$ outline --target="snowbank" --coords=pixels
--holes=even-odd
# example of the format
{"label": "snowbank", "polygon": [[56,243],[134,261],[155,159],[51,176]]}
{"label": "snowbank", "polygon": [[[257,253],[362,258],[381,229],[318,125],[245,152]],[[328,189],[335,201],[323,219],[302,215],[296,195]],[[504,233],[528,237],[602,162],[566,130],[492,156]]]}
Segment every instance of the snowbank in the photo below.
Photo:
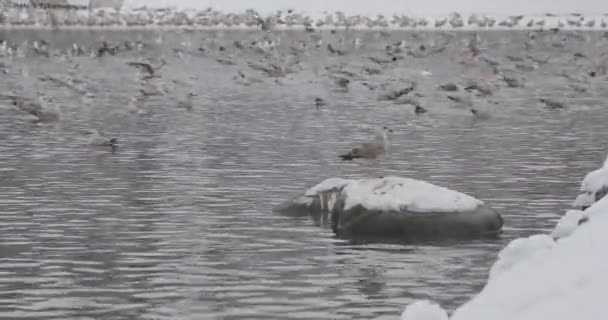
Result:
{"label": "snowbank", "polygon": [[[559,221],[551,236],[539,235],[514,240],[499,253],[498,261],[492,267],[487,285],[478,295],[455,311],[449,319],[453,320],[536,320],[540,319],[563,320],[577,319],[582,320],[608,319],[608,311],[605,307],[605,289],[608,285],[608,252],[605,247],[608,241],[608,197],[604,197],[584,211],[571,210]],[[412,304],[406,308],[404,315],[412,308],[421,316],[407,318],[407,320],[440,320],[443,318],[427,318],[422,307],[435,312],[436,306],[422,306],[418,304]],[[596,181],[601,175],[595,173],[588,175],[582,189],[588,191],[603,184]]]}
{"label": "snowbank", "polygon": [[569,210],[559,221],[551,234],[554,239],[560,239],[565,238],[571,235],[578,227],[581,223],[581,221],[587,218],[587,214],[583,211],[579,210]]}
{"label": "snowbank", "polygon": [[573,205],[575,209],[581,209],[583,210],[587,208],[604,197],[608,192],[608,166],[607,168],[608,158],[607,158],[602,167],[587,174],[582,181],[580,191],[582,192],[577,197]]}
{"label": "snowbank", "polygon": [[594,205],[595,210],[603,212],[579,227],[572,235],[551,246],[542,246],[530,253],[525,260],[519,262],[509,269],[490,279],[488,284],[479,295],[456,311],[450,319],[454,320],[465,319],[470,320],[483,319],[504,320],[511,319],[525,320],[550,319],[554,320],[569,319],[592,320],[608,318],[608,310],[604,307],[605,301],[604,293],[607,285],[608,255],[604,246],[608,241],[608,235],[605,231],[608,227],[608,201],[604,200]]}

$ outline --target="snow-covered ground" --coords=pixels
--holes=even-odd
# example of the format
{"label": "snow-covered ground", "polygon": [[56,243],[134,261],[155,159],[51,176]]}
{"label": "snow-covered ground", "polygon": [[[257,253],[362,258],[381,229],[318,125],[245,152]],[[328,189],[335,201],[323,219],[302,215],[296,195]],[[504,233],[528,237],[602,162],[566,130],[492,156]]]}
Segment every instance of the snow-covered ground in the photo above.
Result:
{"label": "snow-covered ground", "polygon": [[[449,319],[454,320],[536,320],[541,319],[564,320],[576,319],[585,320],[608,319],[608,311],[605,307],[605,289],[608,285],[608,251],[604,247],[608,240],[608,197],[603,197],[584,211],[570,210],[560,221],[551,235],[538,235],[514,240],[500,252],[498,259],[492,268],[486,286],[478,295],[455,311]],[[436,304],[425,301],[415,303],[407,307],[402,316],[402,320],[448,320],[447,316]],[[582,184],[582,191],[595,193],[604,187],[604,181],[599,174],[589,174]]]}
{"label": "snow-covered ground", "polygon": [[57,10],[47,11],[42,9],[8,8],[2,18],[2,27],[40,28],[49,27],[74,28],[90,27],[119,28],[151,28],[155,27],[203,29],[216,28],[254,28],[275,29],[311,28],[320,29],[348,28],[355,29],[398,29],[453,30],[527,29],[534,30],[555,28],[566,29],[602,30],[608,28],[608,16],[604,14],[582,15],[575,14],[563,15],[541,14],[518,15],[482,14],[463,14],[455,13],[423,17],[398,13],[384,14],[347,14],[341,11],[331,12],[322,12],[292,11],[288,9],[264,13],[250,9],[239,12],[220,11],[212,8],[194,9],[172,7],[166,8],[152,8],[129,5],[118,11],[113,9],[81,10]]}

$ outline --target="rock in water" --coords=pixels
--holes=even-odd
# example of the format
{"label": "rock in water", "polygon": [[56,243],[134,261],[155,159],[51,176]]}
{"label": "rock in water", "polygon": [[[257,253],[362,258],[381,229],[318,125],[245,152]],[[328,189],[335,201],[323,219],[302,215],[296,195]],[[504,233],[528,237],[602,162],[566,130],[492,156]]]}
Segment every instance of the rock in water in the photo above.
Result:
{"label": "rock in water", "polygon": [[449,238],[472,238],[488,236],[495,236],[500,233],[503,221],[500,215],[479,200],[459,192],[414,179],[395,177],[383,177],[385,178],[352,180],[339,178],[330,178],[308,190],[302,195],[275,208],[278,212],[301,215],[309,214],[320,221],[331,222],[332,229],[338,236],[361,238],[379,238],[411,241],[418,240],[431,240]]}

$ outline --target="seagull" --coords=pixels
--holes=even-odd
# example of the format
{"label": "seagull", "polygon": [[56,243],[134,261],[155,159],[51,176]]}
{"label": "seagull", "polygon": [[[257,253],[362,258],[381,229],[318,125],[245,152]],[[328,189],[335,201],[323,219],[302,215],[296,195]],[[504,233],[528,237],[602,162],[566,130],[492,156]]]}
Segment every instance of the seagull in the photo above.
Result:
{"label": "seagull", "polygon": [[340,155],[338,156],[343,160],[348,161],[359,158],[368,159],[374,159],[385,154],[388,148],[388,133],[392,133],[393,131],[387,127],[383,127],[383,129],[380,137],[382,141],[377,140],[372,142],[363,143],[351,149],[348,153]]}
{"label": "seagull", "polygon": [[0,99],[6,99],[11,100],[11,103],[20,110],[25,112],[37,118],[34,122],[36,123],[47,122],[54,122],[60,120],[60,110],[57,108],[49,108],[45,106],[45,99],[41,96],[38,101],[28,98],[14,95],[6,94],[0,94]]}
{"label": "seagull", "polygon": [[185,109],[192,112],[194,103],[193,102],[193,98],[198,95],[194,93],[188,93],[185,100],[179,101],[177,107]]}
{"label": "seagull", "polygon": [[162,68],[166,63],[165,59],[161,59],[161,63],[156,67],[152,67],[149,63],[141,62],[127,62],[127,65],[134,67],[146,73],[143,78],[148,79],[156,77],[156,72]]}
{"label": "seagull", "polygon": [[564,109],[565,107],[566,106],[562,103],[558,101],[553,100],[544,98],[539,98],[538,101],[545,104],[549,109]]}
{"label": "seagull", "polygon": [[91,145],[95,147],[105,147],[103,148],[109,147],[111,151],[111,152],[115,152],[118,148],[118,139],[116,138],[108,138],[104,136],[103,136],[95,129],[92,129],[85,131],[85,134],[91,135],[88,142]]}

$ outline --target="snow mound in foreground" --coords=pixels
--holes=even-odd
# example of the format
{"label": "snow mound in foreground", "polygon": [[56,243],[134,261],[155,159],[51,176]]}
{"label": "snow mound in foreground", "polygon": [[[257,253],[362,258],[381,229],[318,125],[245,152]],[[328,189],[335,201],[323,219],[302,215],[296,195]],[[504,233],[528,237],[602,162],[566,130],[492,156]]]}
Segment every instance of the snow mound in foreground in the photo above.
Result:
{"label": "snow mound in foreground", "polygon": [[[488,282],[484,288],[478,295],[455,311],[449,319],[453,320],[536,320],[540,319],[563,320],[587,320],[608,319],[608,310],[605,306],[605,289],[608,285],[608,251],[606,247],[608,240],[608,197],[604,197],[584,211],[571,210],[559,221],[551,235],[539,235],[514,240],[500,252],[497,262],[493,265]],[[583,184],[585,189],[598,185],[592,182]],[[417,302],[405,309],[422,308]],[[552,237],[559,238],[556,243]]]}
{"label": "snow mound in foreground", "polygon": [[522,262],[538,257],[550,250],[554,248],[555,242],[551,237],[546,235],[536,235],[526,238],[521,238],[511,241],[498,255],[498,259],[491,268],[489,278],[489,282],[497,278],[501,274],[513,268]]}
{"label": "snow mound in foreground", "polygon": [[608,311],[605,307],[604,291],[608,283],[608,252],[605,247],[608,242],[608,235],[605,231],[608,227],[608,199],[603,199],[589,209],[601,213],[590,217],[589,222],[581,225],[567,238],[561,240],[551,248],[519,263],[491,280],[478,296],[455,311],[451,319],[456,320],[464,319],[469,320],[485,319],[502,320],[533,320],[541,319],[564,320],[568,319],[591,320],[608,318]]}
{"label": "snow mound in foreground", "polygon": [[404,310],[401,316],[401,320],[448,320],[448,315],[446,311],[441,308],[438,304],[426,300],[422,300],[411,304]]}
{"label": "snow mound in foreground", "polygon": [[571,235],[578,227],[583,219],[587,216],[585,212],[580,210],[569,210],[558,222],[551,235],[553,238],[560,239],[565,238]]}

